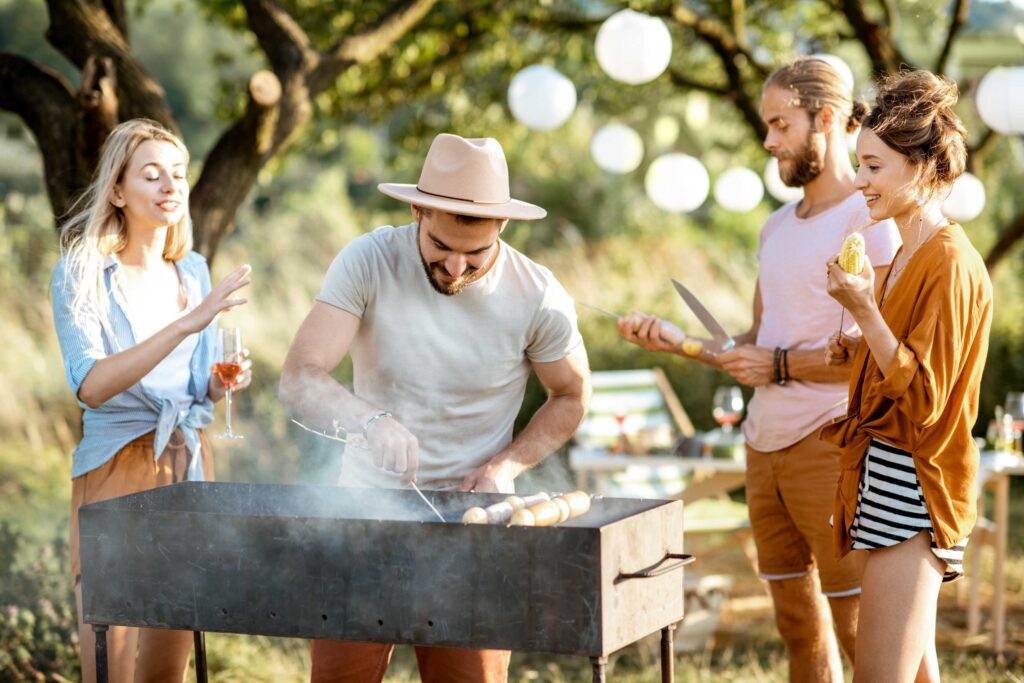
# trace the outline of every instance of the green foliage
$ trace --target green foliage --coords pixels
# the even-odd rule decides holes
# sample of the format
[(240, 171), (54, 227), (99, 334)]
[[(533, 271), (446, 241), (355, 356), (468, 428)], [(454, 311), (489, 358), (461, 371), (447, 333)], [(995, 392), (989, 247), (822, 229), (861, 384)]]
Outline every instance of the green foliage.
[(0, 521), (0, 680), (10, 681), (35, 680), (68, 681), (77, 678), (78, 666), (77, 630), (73, 594), (70, 588), (67, 544), (62, 541), (54, 541), (39, 548), (24, 547), (23, 538), (8, 522)]

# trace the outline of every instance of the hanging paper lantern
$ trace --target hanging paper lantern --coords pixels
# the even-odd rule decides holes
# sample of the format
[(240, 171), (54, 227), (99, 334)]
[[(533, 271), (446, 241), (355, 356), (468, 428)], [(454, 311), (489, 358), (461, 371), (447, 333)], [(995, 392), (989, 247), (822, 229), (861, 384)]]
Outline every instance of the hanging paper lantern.
[(514, 117), (526, 126), (534, 130), (545, 131), (556, 128), (565, 122), (574, 111), (577, 101), (576, 88), (569, 79), (552, 67), (545, 65), (532, 65), (521, 70), (513, 77), (508, 90), (508, 98), (509, 106)]
[(706, 170), (699, 160), (691, 156), (679, 153), (669, 153), (659, 157), (652, 162), (645, 177), (645, 189), (652, 202), (665, 211), (677, 213), (689, 212), (701, 206), (707, 197), (710, 187), (710, 179)]
[(604, 21), (596, 36), (595, 49), (597, 59), (604, 72), (614, 80), (633, 85), (649, 82), (662, 74), (670, 62), (672, 45), (669, 30), (660, 18), (653, 17), (624, 8)]
[(861, 128), (858, 127), (854, 132), (846, 134), (846, 142), (847, 148), (850, 154), (856, 154), (856, 147), (858, 139), (860, 134)]
[(594, 136), (591, 145), (591, 154), (596, 164), (602, 169), (611, 173), (620, 174), (628, 173), (634, 170), (639, 166), (643, 159), (644, 147), (642, 140), (638, 133), (628, 126), (621, 124), (608, 124), (599, 129)]
[(991, 70), (984, 76), (979, 84), (976, 97), (976, 103), (979, 114), (984, 122), (995, 131), (1004, 134), (1024, 134), (1024, 67), (1006, 68), (999, 67)]
[(769, 193), (777, 200), (783, 203), (787, 203), (800, 200), (803, 196), (803, 187), (788, 187), (782, 180), (779, 173), (779, 166), (778, 161), (775, 157), (771, 157), (766, 166), (763, 176), (765, 185)]
[(852, 70), (846, 62), (838, 56), (826, 53), (817, 53), (809, 56), (812, 58), (827, 62), (839, 73), (846, 87), (846, 93), (852, 96), (854, 91), (854, 78)]
[(942, 204), (942, 210), (944, 214), (955, 221), (962, 222), (973, 220), (983, 211), (986, 201), (985, 185), (974, 175), (966, 171), (954, 182), (949, 194)]
[(726, 171), (719, 176), (714, 185), (714, 197), (716, 202), (727, 210), (739, 213), (744, 213), (753, 209), (761, 202), (764, 194), (764, 187), (759, 175), (747, 168), (737, 167)]
[(701, 130), (708, 122), (710, 118), (710, 100), (704, 93), (698, 92), (692, 92), (687, 95), (685, 109), (685, 119), (688, 126), (693, 130)]

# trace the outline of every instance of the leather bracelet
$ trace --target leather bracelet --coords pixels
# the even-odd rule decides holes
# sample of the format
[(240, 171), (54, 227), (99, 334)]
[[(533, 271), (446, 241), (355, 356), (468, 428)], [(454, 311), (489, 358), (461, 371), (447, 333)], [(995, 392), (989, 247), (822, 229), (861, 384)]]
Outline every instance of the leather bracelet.
[(780, 385), (784, 385), (790, 378), (788, 367), (788, 349), (782, 349), (781, 360), (782, 369)]
[(773, 354), (773, 368), (771, 381), (774, 383), (779, 383), (781, 378), (780, 369), (781, 347), (775, 347)]
[(392, 418), (393, 414), (388, 411), (380, 411), (369, 418), (362, 424), (362, 434), (364, 438), (368, 440), (368, 430), (377, 420), (385, 418)]

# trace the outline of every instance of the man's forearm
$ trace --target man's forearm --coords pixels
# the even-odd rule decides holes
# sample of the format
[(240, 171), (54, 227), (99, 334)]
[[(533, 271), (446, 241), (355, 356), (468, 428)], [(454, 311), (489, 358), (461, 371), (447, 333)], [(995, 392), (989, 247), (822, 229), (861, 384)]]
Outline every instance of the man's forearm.
[(586, 411), (586, 402), (582, 396), (570, 395), (551, 396), (535, 414), (526, 427), (507, 447), (492, 459), (493, 464), (502, 464), (509, 467), (514, 477), (531, 468), (562, 446), (571, 437), (582, 421)]
[(380, 409), (358, 398), (322, 369), (309, 366), (286, 370), (282, 373), (279, 391), (280, 399), (295, 413), (318, 427), (329, 431), (335, 424), (350, 433), (360, 433), (365, 420)]

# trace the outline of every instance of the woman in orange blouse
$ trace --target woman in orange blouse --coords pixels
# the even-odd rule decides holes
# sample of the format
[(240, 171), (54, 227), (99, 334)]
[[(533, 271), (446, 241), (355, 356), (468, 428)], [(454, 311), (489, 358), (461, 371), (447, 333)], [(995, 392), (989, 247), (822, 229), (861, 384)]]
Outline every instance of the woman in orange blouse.
[(953, 110), (958, 97), (955, 85), (924, 71), (911, 71), (880, 84), (876, 105), (863, 124), (856, 151), (860, 164), (854, 185), (865, 197), (873, 220), (894, 219), (904, 241), (883, 284), (876, 288), (870, 263), (858, 276), (845, 273), (834, 258), (828, 265), (828, 292), (848, 309), (861, 328), (864, 343), (837, 335), (827, 351), (830, 363), (853, 361), (848, 414), (822, 430), (822, 437), (842, 447), (840, 483), (833, 513), (837, 555), (857, 549), (870, 551), (864, 573), (855, 659), (855, 681), (939, 681), (934, 639), (936, 604), (940, 582), (961, 576), (963, 549), (975, 520), (974, 482), (979, 458), (971, 433), (977, 415), (979, 388), (987, 350), (992, 311), (992, 288), (983, 261), (960, 227), (943, 216), (940, 205), (953, 181), (963, 173), (966, 161), (965, 130)]

